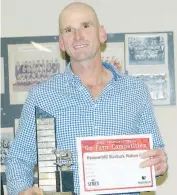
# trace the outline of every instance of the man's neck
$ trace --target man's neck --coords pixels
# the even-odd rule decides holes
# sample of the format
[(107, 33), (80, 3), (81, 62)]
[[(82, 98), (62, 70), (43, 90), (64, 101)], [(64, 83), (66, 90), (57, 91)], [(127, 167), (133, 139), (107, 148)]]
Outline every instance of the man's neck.
[(96, 86), (102, 84), (107, 76), (108, 72), (111, 72), (105, 68), (102, 64), (101, 60), (97, 61), (87, 62), (82, 62), (78, 63), (74, 62), (71, 62), (71, 66), (73, 73), (77, 75), (81, 80), (85, 86)]

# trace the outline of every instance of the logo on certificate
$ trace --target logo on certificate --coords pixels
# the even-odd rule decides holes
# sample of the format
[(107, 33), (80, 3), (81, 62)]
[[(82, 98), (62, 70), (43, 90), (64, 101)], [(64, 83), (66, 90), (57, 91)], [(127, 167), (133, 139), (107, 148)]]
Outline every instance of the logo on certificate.
[(142, 176), (142, 180), (145, 180), (146, 178), (146, 176)]
[(94, 180), (93, 178), (91, 181), (87, 183), (89, 187), (90, 186), (99, 186), (99, 182)]
[(141, 181), (138, 181), (138, 184), (142, 185), (147, 184), (148, 185), (152, 185), (152, 182), (146, 179), (148, 178), (146, 176), (142, 176), (141, 179)]

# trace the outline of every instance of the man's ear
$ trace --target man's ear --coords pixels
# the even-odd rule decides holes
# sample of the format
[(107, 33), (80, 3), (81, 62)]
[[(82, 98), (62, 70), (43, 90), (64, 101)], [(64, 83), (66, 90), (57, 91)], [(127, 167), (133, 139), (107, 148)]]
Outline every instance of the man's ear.
[(107, 40), (107, 34), (105, 29), (103, 25), (102, 24), (99, 28), (99, 35), (100, 43), (104, 44), (103, 43)]
[(61, 50), (65, 52), (65, 48), (62, 35), (60, 33), (59, 38), (59, 46)]

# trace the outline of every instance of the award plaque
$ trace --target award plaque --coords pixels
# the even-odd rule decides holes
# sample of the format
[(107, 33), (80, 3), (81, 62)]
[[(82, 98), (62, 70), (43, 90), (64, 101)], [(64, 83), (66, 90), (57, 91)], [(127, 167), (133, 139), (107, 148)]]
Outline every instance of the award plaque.
[(72, 156), (71, 151), (67, 150), (57, 150), (56, 137), (56, 132), (55, 117), (52, 116), (38, 107), (35, 108), (36, 128), (36, 141), (37, 155), (38, 177), (38, 187), (43, 189), (45, 195), (74, 195), (74, 189), (73, 172), (69, 169), (72, 164)]

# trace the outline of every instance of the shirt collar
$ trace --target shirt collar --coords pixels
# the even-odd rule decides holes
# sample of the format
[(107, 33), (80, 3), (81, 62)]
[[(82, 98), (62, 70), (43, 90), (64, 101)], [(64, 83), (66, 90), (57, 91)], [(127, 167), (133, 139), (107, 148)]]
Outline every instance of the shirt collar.
[[(104, 62), (101, 64), (106, 68), (110, 70), (113, 74), (113, 78), (116, 82), (118, 79), (119, 78), (123, 77), (123, 73), (119, 72), (116, 67), (108, 63)], [(71, 63), (69, 62), (66, 67), (65, 75), (67, 80), (70, 81), (72, 81), (74, 79), (79, 79), (79, 77), (72, 72), (71, 67)]]

